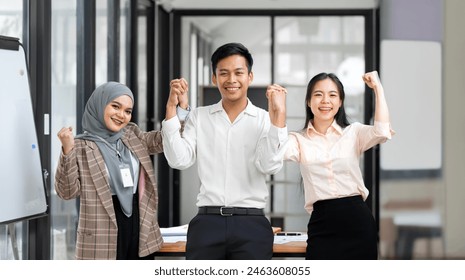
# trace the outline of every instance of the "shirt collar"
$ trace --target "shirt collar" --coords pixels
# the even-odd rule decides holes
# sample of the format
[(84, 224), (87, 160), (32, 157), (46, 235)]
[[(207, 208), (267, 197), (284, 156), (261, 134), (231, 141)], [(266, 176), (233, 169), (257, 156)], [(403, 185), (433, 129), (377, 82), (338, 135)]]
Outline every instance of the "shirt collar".
[[(343, 129), (337, 124), (336, 120), (334, 120), (328, 130), (328, 132), (334, 131), (339, 134), (342, 135)], [(321, 135), (323, 135), (317, 131), (316, 130), (313, 125), (311, 121), (308, 122), (307, 131), (307, 135), (311, 136), (311, 133), (315, 133)]]
[[(258, 114), (258, 110), (256, 106), (252, 104), (252, 103), (248, 97), (247, 99), (247, 105), (244, 111), (244, 113), (252, 116), (257, 116)], [(209, 110), (210, 114), (216, 113), (217, 112), (224, 111), (224, 109), (222, 105), (222, 100), (221, 100), (215, 104), (212, 105)]]

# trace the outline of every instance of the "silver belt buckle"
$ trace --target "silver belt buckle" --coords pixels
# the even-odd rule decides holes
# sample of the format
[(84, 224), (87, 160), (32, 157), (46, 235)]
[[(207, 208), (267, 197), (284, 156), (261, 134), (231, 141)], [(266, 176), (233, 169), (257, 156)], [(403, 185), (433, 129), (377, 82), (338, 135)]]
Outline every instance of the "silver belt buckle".
[(229, 208), (233, 209), (230, 207), (220, 207), (220, 215), (223, 216), (233, 216), (232, 212), (231, 214), (227, 214), (223, 213), (223, 209), (225, 208)]

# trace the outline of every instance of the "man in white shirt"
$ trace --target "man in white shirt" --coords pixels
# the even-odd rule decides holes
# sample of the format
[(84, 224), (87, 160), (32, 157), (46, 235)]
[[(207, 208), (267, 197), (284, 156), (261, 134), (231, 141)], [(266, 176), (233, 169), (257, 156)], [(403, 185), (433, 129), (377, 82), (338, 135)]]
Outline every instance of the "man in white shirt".
[(186, 248), (186, 259), (272, 259), (273, 237), (272, 227), (264, 214), (264, 209), (269, 195), (266, 180), (267, 174), (275, 174), (282, 168), (286, 142), (288, 136), (286, 124), (286, 90), (281, 86), (274, 84), (267, 87), (268, 112), (253, 105), (247, 96), (248, 87), (253, 80), (253, 59), (247, 48), (238, 43), (229, 43), (218, 48), (211, 57), (213, 71), (212, 82), (217, 86), (222, 98), (217, 104), (195, 108), (190, 112), (181, 136), (179, 132), (181, 127), (180, 121), (176, 114), (179, 105), (186, 104), (188, 85), (184, 78), (171, 81), (169, 98), (166, 108), (166, 116), (162, 126), (164, 153), (170, 166), (177, 169), (185, 169), (191, 166), (197, 161), (200, 184), (200, 191), (197, 198), (198, 213), (189, 224)]

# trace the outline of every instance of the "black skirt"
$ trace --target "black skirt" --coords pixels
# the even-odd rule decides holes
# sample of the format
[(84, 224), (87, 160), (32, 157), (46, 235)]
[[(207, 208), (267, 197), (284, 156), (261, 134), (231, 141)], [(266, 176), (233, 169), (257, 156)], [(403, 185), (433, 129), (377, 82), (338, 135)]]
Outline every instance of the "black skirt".
[(307, 244), (306, 259), (323, 260), (370, 260), (378, 258), (378, 232), (376, 223), (370, 210), (364, 201), (361, 196), (349, 197), (318, 201), (314, 205), (314, 209), (308, 224), (308, 237)]
[(139, 248), (140, 224), (139, 205), (138, 198), (139, 196), (137, 191), (133, 196), (132, 216), (127, 217), (122, 210), (120, 203), (116, 195), (112, 196), (115, 213), (118, 227), (117, 246), (117, 260), (153, 260), (155, 256), (155, 253), (142, 257), (139, 257)]
[(138, 199), (138, 195), (134, 194), (133, 197), (132, 215), (129, 217), (126, 216), (122, 210), (120, 203), (117, 196), (115, 195), (112, 196), (115, 213), (118, 227), (117, 250), (117, 260), (134, 260), (138, 259), (139, 231), (139, 218)]

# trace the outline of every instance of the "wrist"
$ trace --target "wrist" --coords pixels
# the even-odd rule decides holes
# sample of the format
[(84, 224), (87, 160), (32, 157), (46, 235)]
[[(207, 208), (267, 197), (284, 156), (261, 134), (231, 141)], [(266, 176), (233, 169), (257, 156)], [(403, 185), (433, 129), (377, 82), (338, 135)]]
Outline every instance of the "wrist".
[(380, 84), (375, 84), (372, 89), (375, 91), (382, 91), (383, 90), (383, 86)]
[(285, 111), (279, 111), (279, 113), (275, 111), (275, 113), (271, 115), (270, 116), (270, 120), (273, 125), (277, 127), (282, 128), (286, 126), (286, 116)]
[(62, 152), (64, 155), (68, 155), (70, 153), (74, 147), (74, 145), (70, 146), (65, 146), (67, 147), (62, 146)]
[(169, 110), (173, 110), (173, 109), (175, 110), (177, 108), (178, 104), (173, 104), (169, 103), (166, 105), (166, 109)]

